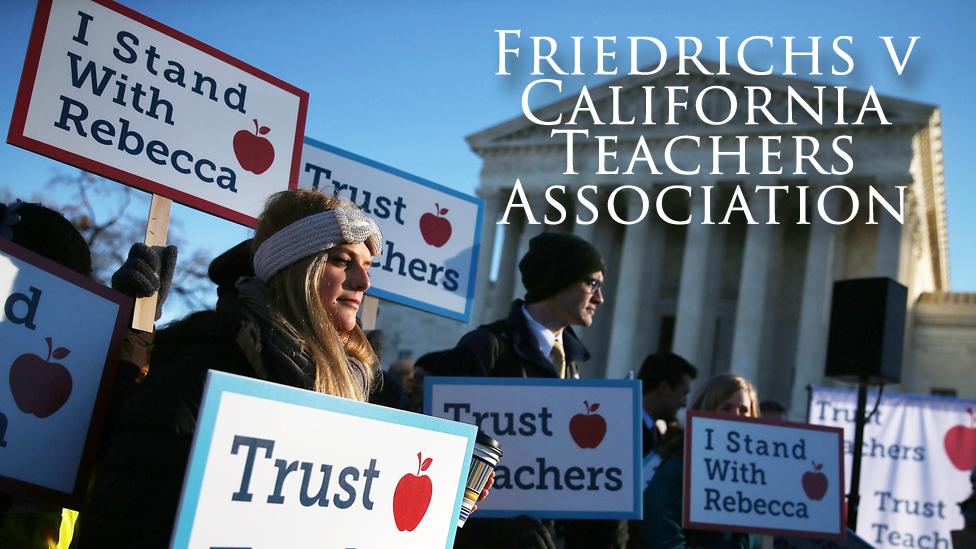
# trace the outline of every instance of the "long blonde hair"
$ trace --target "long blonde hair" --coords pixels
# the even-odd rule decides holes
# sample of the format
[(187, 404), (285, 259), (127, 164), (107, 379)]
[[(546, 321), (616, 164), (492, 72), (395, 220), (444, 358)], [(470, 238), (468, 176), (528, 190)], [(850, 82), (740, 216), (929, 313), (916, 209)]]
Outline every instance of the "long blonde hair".
[[(318, 392), (364, 401), (368, 396), (371, 382), (378, 372), (378, 360), (363, 331), (357, 326), (347, 333), (339, 335), (320, 299), (318, 282), (328, 262), (328, 252), (324, 251), (293, 263), (272, 276), (268, 283), (268, 300), (273, 320), (277, 326), (301, 343), (311, 354), (316, 370), (314, 388)], [(260, 217), (253, 244), (255, 249), (277, 231), (309, 215), (339, 208), (356, 208), (352, 203), (316, 191), (302, 190), (290, 190), (271, 195)], [(361, 387), (347, 356), (355, 358), (365, 366), (366, 387)]]
[(705, 385), (700, 389), (689, 408), (690, 410), (717, 411), (731, 396), (740, 391), (745, 393), (749, 402), (749, 417), (758, 417), (759, 413), (757, 394), (753, 385), (743, 377), (729, 373), (715, 374), (706, 381)]

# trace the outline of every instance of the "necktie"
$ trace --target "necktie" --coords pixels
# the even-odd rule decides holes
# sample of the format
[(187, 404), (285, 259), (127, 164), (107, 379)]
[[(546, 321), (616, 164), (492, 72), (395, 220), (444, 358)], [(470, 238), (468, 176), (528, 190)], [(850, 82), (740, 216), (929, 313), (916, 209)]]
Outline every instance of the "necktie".
[(549, 355), (550, 360), (554, 368), (558, 373), (560, 378), (566, 378), (565, 365), (565, 354), (561, 340), (556, 340)]

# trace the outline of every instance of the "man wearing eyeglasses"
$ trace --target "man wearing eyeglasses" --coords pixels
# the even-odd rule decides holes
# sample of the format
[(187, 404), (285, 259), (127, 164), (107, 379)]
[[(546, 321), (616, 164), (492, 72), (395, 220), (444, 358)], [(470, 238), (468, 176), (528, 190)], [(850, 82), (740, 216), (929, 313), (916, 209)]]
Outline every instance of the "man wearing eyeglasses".
[(481, 326), (462, 337), (455, 349), (423, 356), (417, 364), (435, 375), (579, 378), (579, 365), (591, 357), (570, 326), (590, 326), (599, 307), (604, 301), (602, 289), (605, 267), (600, 253), (588, 242), (572, 234), (550, 232), (538, 235), (530, 241), (528, 251), (518, 264), (526, 292), (524, 300), (515, 300), (506, 318)]
[[(587, 241), (568, 233), (549, 232), (538, 235), (530, 241), (528, 251), (519, 263), (526, 298), (515, 300), (506, 318), (481, 326), (462, 337), (454, 349), (428, 354), (418, 360), (417, 365), (433, 375), (513, 377), (579, 378), (580, 365), (591, 356), (574, 332), (572, 326), (590, 327), (604, 298), (602, 290), (606, 268), (599, 252)], [(458, 534), (454, 548), (554, 549), (554, 545), (548, 528), (536, 519), (524, 517), (508, 520), (470, 520)], [(626, 524), (622, 521), (566, 521), (565, 528), (569, 538), (567, 546), (597, 549), (622, 547), (626, 540)]]

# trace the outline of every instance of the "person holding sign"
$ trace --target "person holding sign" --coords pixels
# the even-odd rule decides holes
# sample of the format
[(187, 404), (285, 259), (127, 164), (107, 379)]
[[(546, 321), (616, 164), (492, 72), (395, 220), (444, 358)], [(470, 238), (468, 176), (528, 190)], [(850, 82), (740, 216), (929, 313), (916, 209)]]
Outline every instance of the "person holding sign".
[[(644, 494), (644, 519), (641, 531), (642, 548), (647, 549), (683, 549), (691, 547), (707, 549), (760, 549), (762, 537), (753, 534), (684, 530), (682, 526), (683, 481), (684, 477), (682, 453), (684, 445), (683, 436), (672, 437), (660, 447), (662, 462)], [(700, 390), (689, 409), (727, 413), (735, 416), (758, 417), (758, 407), (756, 391), (751, 383), (738, 375), (726, 373), (712, 376)]]
[(233, 289), (220, 296), (215, 311), (198, 312), (158, 333), (148, 376), (127, 402), (120, 424), (97, 475), (90, 503), (82, 515), (77, 548), (131, 547), (151, 548), (168, 546), (206, 377), (209, 368), (362, 401), (366, 400), (377, 371), (377, 360), (363, 332), (356, 326), (356, 313), (370, 284), (368, 271), (374, 255), (380, 255), (382, 237), (374, 221), (348, 202), (318, 192), (297, 190), (273, 194), (261, 215), (253, 243), (255, 277), (240, 278)]
[[(418, 360), (416, 366), (432, 375), (465, 376), (564, 378), (579, 378), (580, 365), (591, 357), (571, 326), (590, 327), (600, 305), (604, 303), (603, 286), (606, 267), (598, 250), (587, 241), (568, 233), (548, 232), (530, 239), (528, 252), (520, 259), (519, 268), (526, 291), (525, 299), (514, 300), (507, 318), (483, 325), (463, 336), (455, 348), (425, 355)], [(472, 520), (459, 532), (455, 548), (550, 548), (555, 546), (546, 527), (535, 518), (519, 517), (506, 520)], [(564, 521), (568, 548), (623, 548), (627, 542), (626, 521)]]
[(590, 326), (604, 298), (602, 290), (606, 268), (600, 254), (590, 243), (570, 233), (543, 233), (531, 239), (528, 251), (518, 264), (526, 290), (525, 299), (514, 300), (507, 318), (483, 325), (463, 336), (454, 349), (423, 355), (415, 366), (425, 369), (430, 375), (519, 377), (578, 378), (580, 365), (591, 356), (570, 326)]

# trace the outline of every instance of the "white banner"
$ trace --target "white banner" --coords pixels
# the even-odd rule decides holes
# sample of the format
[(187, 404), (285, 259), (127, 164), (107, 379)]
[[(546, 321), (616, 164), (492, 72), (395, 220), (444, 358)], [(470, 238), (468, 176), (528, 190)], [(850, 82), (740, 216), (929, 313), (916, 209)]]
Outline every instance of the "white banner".
[(122, 5), (104, 0), (40, 0), (8, 137), (9, 142), (69, 164), (252, 227), (269, 194), (297, 186), (299, 157), (309, 94)]
[(686, 528), (727, 530), (785, 535), (802, 535), (839, 540), (843, 537), (842, 508), (843, 486), (841, 458), (841, 430), (788, 422), (737, 417), (724, 414), (690, 411), (687, 415), (688, 431), (685, 441), (685, 483), (683, 520)]
[(477, 517), (509, 517), (525, 514), (545, 518), (642, 518), (642, 505), (640, 380), (569, 380), (530, 378), (480, 378), (427, 376), (425, 380), (425, 412), (435, 416), (478, 425), (485, 433), (501, 442), (503, 454), (490, 497), (480, 504)]
[[(918, 395), (885, 393), (875, 414), (865, 426), (857, 531), (866, 541), (879, 548), (909, 547), (943, 549), (950, 548), (950, 531), (962, 528), (963, 523), (957, 503), (967, 498), (972, 490), (969, 478), (970, 471), (976, 464), (976, 427), (971, 412), (976, 406), (976, 401)], [(810, 420), (813, 424), (836, 426), (844, 429), (845, 464), (848, 479), (852, 460), (857, 390), (818, 387), (813, 390), (810, 406)], [(867, 400), (867, 413), (872, 412), (878, 392), (870, 391)]]
[(210, 370), (194, 441), (171, 548), (231, 548), (267, 549), (309, 547), (344, 549), (402, 548), (407, 549), (449, 549), (453, 543), (476, 430), (467, 425)]
[(23, 494), (67, 505), (78, 505), (85, 487), (83, 467), (89, 460), (96, 441), (99, 422), (114, 375), (114, 362), (131, 305), (131, 300), (68, 269), (0, 238), (0, 491)]
[(478, 265), (483, 202), (479, 199), (336, 147), (306, 137), (302, 155), (300, 187), (314, 189), (352, 201), (376, 220), (384, 236), (383, 253), (373, 264), (369, 294), (467, 323), (471, 317)]

